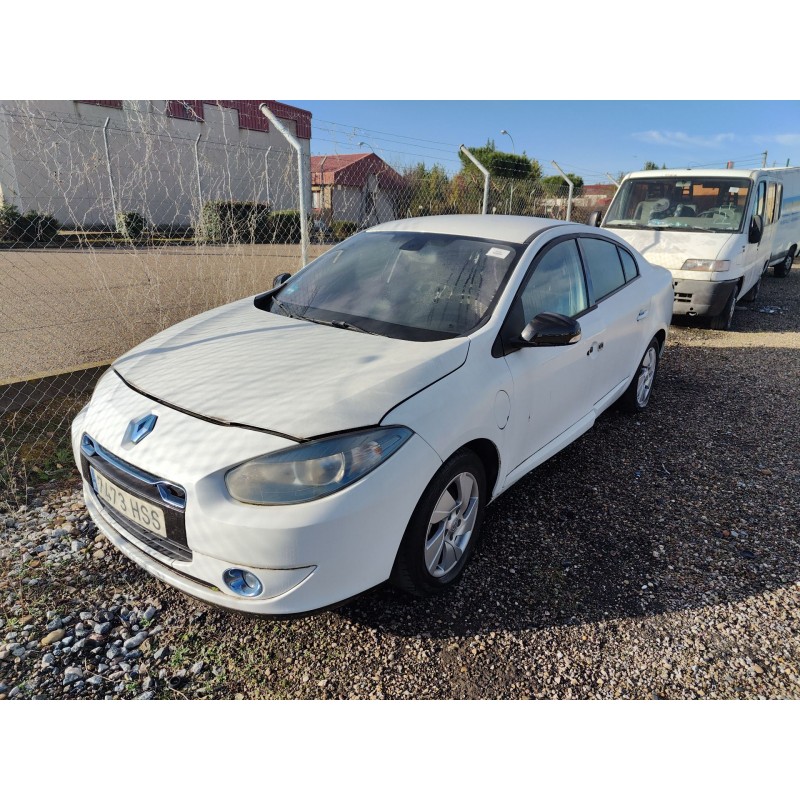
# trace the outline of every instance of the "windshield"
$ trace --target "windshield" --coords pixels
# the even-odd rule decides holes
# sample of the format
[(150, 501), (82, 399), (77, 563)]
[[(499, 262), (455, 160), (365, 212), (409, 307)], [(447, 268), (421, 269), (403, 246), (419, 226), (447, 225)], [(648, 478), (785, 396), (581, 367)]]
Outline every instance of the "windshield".
[(674, 177), (637, 178), (624, 181), (608, 212), (604, 223), (604, 227), (649, 228), (690, 230), (732, 233), (742, 229), (751, 181), (745, 179), (705, 178), (699, 175), (695, 177), (678, 178)]
[(275, 293), (271, 311), (340, 327), (353, 327), (371, 333), (418, 341), (442, 339), (462, 335), (476, 328), (487, 319), (517, 257), (517, 247), (507, 243), (451, 235), (411, 232), (364, 232), (349, 239), (324, 254), (299, 272)]

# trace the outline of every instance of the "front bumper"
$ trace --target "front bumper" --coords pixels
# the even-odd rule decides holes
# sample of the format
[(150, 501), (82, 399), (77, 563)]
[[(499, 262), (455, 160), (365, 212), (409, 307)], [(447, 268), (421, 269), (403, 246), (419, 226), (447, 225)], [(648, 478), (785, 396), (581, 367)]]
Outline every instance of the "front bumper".
[[(151, 548), (145, 538), (135, 536), (101, 503), (88, 475), (84, 475), (83, 489), (88, 511), (98, 527), (118, 549), (155, 577), (200, 600), (245, 613), (281, 616), (302, 614), (340, 603), (387, 580), (405, 529), (418, 499), (442, 461), (422, 438), (414, 435), (403, 447), (363, 479), (337, 493), (311, 502), (287, 506), (258, 506), (236, 502), (225, 491), (224, 472), (244, 459), (286, 447), (290, 442), (274, 435), (220, 426), (161, 405), (129, 389), (112, 374), (104, 379), (91, 403), (76, 417), (71, 434), (77, 464), (81, 464), (80, 441), (84, 432), (124, 462), (180, 485), (187, 492), (184, 521), (186, 547), (190, 553), (173, 557), (166, 548)], [(234, 567), (255, 573), (264, 588), (257, 597), (243, 597), (232, 592), (223, 581), (223, 572)], [(121, 441), (131, 419), (153, 412), (159, 417), (154, 432), (135, 447)]]
[(737, 281), (709, 281), (685, 279), (673, 280), (674, 301), (673, 306), (673, 315), (715, 316), (720, 313), (737, 287)]

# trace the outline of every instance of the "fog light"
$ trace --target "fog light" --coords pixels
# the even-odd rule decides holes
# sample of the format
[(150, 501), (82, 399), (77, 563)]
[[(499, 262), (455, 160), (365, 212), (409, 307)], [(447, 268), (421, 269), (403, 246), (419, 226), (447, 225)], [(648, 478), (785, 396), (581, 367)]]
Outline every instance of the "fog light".
[(223, 579), (226, 585), (236, 594), (248, 597), (253, 597), (262, 593), (263, 587), (261, 582), (256, 575), (246, 570), (235, 568), (226, 570), (223, 574)]

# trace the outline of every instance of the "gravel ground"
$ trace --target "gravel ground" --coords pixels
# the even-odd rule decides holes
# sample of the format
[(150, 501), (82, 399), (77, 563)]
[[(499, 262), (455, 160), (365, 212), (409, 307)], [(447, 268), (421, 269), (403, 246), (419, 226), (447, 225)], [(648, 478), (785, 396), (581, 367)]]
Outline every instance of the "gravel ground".
[(75, 480), (39, 489), (27, 506), (0, 514), (0, 698), (796, 698), (800, 697), (800, 467), (800, 269), (784, 280), (767, 276), (757, 303), (737, 309), (734, 332), (720, 332), (674, 324), (650, 409), (634, 419), (611, 409), (585, 436), (515, 486), (488, 509), (483, 545), (453, 593), (432, 601), (410, 600), (383, 586), (338, 610), (291, 622), (246, 618), (201, 605), (156, 581), (117, 553), (88, 520)]

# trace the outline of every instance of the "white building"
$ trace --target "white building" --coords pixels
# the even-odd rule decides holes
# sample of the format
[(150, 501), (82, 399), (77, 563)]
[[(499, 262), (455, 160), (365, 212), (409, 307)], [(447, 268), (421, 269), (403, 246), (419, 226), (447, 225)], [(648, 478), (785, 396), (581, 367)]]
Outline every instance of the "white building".
[(404, 181), (399, 174), (374, 153), (361, 153), (344, 155), (324, 155), (311, 157), (311, 177), (314, 212), (326, 222), (344, 221), (363, 226), (369, 226), (395, 219), (397, 203), (403, 191)]
[[(311, 112), (273, 101), (123, 101), (70, 101), (0, 101), (0, 202), (14, 204), (22, 212), (36, 210), (54, 215), (63, 226), (113, 225), (116, 211), (142, 213), (150, 225), (187, 226), (196, 223), (203, 203), (210, 200), (232, 200), (266, 202), (276, 209), (299, 209), (296, 152), (259, 110), (260, 102), (264, 102), (299, 140), (306, 158), (310, 156)], [(305, 202), (311, 206), (310, 187)]]

